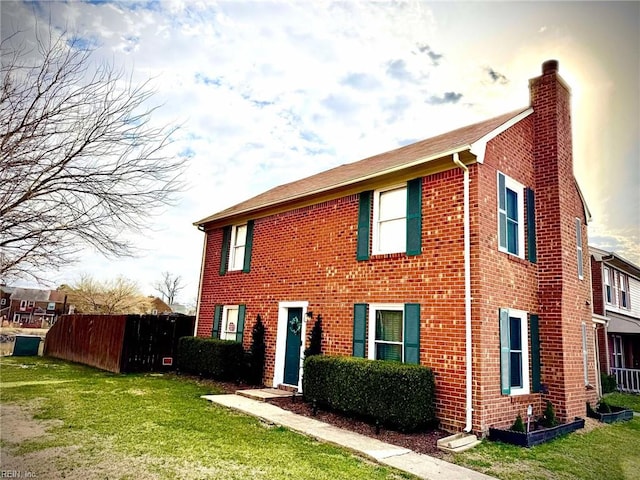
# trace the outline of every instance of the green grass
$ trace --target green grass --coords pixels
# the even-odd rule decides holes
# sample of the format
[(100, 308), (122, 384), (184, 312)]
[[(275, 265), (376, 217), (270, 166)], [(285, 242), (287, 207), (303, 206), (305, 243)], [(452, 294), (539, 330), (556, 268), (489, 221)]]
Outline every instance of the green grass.
[(19, 358), (5, 357), (0, 359), (0, 400), (3, 410), (27, 412), (26, 425), (47, 431), (19, 441), (12, 439), (9, 425), (3, 425), (2, 448), (13, 456), (24, 471), (32, 471), (39, 478), (73, 476), (77, 478), (140, 478), (285, 479), (367, 479), (408, 478), (395, 470), (375, 465), (342, 449), (318, 442), (284, 429), (266, 425), (257, 420), (214, 405), (200, 398), (204, 394), (218, 393), (214, 384), (168, 375), (118, 375), (46, 358)]
[(603, 399), (610, 405), (615, 406), (631, 409), (635, 412), (640, 412), (640, 394), (623, 393), (619, 392), (615, 392), (604, 395)]
[(631, 421), (610, 425), (603, 424), (588, 433), (574, 433), (544, 444), (528, 449), (496, 442), (485, 441), (475, 449), (454, 456), (454, 462), (502, 479), (517, 480), (537, 480), (541, 479), (568, 480), (625, 480), (640, 479), (640, 418), (635, 418)]

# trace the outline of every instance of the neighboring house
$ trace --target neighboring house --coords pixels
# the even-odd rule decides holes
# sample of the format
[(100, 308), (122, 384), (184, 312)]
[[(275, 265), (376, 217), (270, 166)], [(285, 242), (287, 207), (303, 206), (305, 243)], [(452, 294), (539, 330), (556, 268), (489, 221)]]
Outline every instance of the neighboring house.
[(640, 393), (640, 268), (613, 252), (609, 252), (590, 246), (594, 316), (600, 320), (601, 326), (598, 330), (598, 346), (601, 370), (606, 373), (615, 375), (619, 386), (622, 390)]
[(66, 295), (60, 291), (16, 287), (10, 295), (9, 305), (8, 320), (17, 326), (29, 328), (48, 328), (57, 320), (58, 316), (64, 313), (66, 302)]
[(3, 284), (0, 287), (0, 325), (4, 326), (6, 323), (10, 322), (10, 303), (11, 305), (10, 297), (14, 290), (14, 287), (10, 287)]
[(157, 297), (153, 296), (149, 296), (148, 299), (149, 303), (149, 307), (147, 309), (144, 313), (156, 315), (164, 315), (169, 314), (173, 312), (172, 308), (165, 302), (161, 299)]
[(542, 76), (530, 80), (531, 106), (275, 188), (195, 223), (205, 234), (195, 335), (240, 341), (248, 349), (256, 316), (260, 315), (266, 327), (266, 385), (301, 387), (303, 355), (314, 318), (320, 313), (323, 320), (322, 352), (424, 364), (435, 371), (437, 390), (437, 415), (443, 428), (451, 431), (470, 430), (485, 434), (490, 426), (508, 426), (531, 405), (538, 416), (548, 398), (562, 420), (586, 415), (585, 402), (597, 399), (595, 344), (592, 322), (589, 258), (585, 252), (589, 214), (573, 175), (569, 89), (558, 73), (556, 61), (544, 63)]

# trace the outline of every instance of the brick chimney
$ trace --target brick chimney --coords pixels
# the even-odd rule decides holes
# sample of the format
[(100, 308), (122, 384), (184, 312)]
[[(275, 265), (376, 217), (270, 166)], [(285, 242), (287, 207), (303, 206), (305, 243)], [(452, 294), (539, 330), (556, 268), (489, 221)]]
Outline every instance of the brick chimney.
[(585, 386), (582, 350), (582, 322), (591, 328), (591, 311), (587, 301), (590, 297), (589, 264), (583, 261), (583, 279), (578, 276), (576, 220), (580, 218), (582, 242), (585, 251), (583, 258), (588, 258), (586, 223), (585, 212), (573, 173), (570, 98), (570, 88), (559, 75), (558, 60), (548, 60), (542, 64), (542, 75), (529, 81), (531, 105), (533, 109), (534, 137), (536, 236), (538, 259), (538, 281), (541, 351), (541, 381), (547, 388), (545, 398), (552, 402), (558, 416), (564, 420), (585, 415), (585, 403), (589, 395)]

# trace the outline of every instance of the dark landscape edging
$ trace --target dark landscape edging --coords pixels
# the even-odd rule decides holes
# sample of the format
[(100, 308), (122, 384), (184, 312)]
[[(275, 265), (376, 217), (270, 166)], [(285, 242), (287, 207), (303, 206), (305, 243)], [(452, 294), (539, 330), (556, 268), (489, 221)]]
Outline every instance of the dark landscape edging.
[(524, 447), (529, 447), (541, 444), (584, 427), (585, 423), (584, 419), (577, 417), (574, 421), (553, 427), (533, 431), (528, 433), (494, 428), (489, 428), (489, 439), (493, 441), (499, 441)]
[(634, 414), (633, 410), (627, 409), (620, 407), (610, 406), (611, 412), (609, 413), (601, 413), (588, 410), (587, 415), (591, 418), (595, 418), (601, 422), (609, 424), (618, 422), (631, 420), (633, 418)]

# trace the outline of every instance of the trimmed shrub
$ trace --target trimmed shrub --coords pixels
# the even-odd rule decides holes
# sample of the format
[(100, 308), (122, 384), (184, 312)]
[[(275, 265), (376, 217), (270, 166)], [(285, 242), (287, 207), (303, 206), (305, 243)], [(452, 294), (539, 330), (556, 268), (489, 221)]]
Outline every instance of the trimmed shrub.
[(257, 315), (256, 322), (252, 330), (252, 341), (248, 357), (248, 368), (246, 382), (252, 385), (262, 385), (264, 372), (266, 344), (265, 343), (265, 328), (260, 315)]
[(539, 420), (539, 424), (545, 427), (550, 428), (558, 425), (558, 421), (557, 421), (554, 408), (551, 402), (547, 399), (545, 409), (543, 413), (543, 417)]
[(617, 383), (616, 379), (614, 375), (608, 375), (604, 373), (601, 373), (601, 382), (602, 386), (603, 394), (609, 393), (617, 391)]
[(510, 430), (523, 433), (526, 431), (523, 420), (520, 414), (518, 414), (514, 423), (511, 427)]
[(304, 352), (305, 357), (309, 357), (315, 355), (321, 355), (322, 329), (322, 319), (320, 315), (317, 315), (316, 320), (310, 334), (309, 341), (309, 346)]
[(376, 361), (351, 357), (317, 356), (305, 358), (303, 382), (303, 393), (306, 401), (315, 401), (318, 405), (370, 419), (388, 427), (404, 431), (412, 431), (436, 425), (435, 408), (435, 382), (432, 370), (424, 366), (385, 361)]
[(244, 352), (241, 344), (237, 342), (210, 338), (188, 337), (181, 337), (178, 342), (177, 359), (178, 368), (182, 371), (218, 380), (238, 380), (244, 376)]

